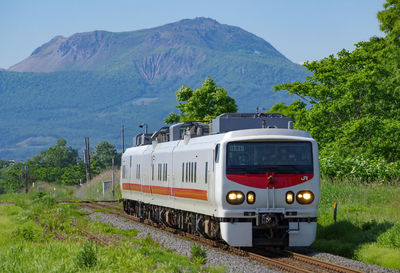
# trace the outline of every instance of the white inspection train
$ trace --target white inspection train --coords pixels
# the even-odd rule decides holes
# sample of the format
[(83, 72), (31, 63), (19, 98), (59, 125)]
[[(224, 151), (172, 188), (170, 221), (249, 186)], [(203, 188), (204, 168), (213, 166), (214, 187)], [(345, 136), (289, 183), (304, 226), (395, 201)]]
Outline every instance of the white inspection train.
[(231, 246), (249, 247), (258, 246), (308, 246), (315, 240), (318, 203), (320, 194), (320, 182), (317, 143), (308, 132), (291, 129), (291, 120), (280, 114), (242, 114), (221, 114), (209, 124), (198, 122), (185, 122), (162, 128), (152, 135), (142, 133), (136, 137), (136, 146), (126, 150), (122, 157), (121, 176), (121, 187), (124, 209), (129, 214), (164, 225), (177, 228), (212, 239), (223, 240)]

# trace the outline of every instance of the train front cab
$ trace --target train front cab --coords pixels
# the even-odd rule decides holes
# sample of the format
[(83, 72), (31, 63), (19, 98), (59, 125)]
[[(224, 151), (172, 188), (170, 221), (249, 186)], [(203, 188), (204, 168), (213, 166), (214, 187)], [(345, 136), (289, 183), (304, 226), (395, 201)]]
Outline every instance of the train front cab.
[(284, 140), (271, 138), (267, 139), (240, 140), (220, 143), (220, 157), (216, 165), (216, 182), (222, 185), (216, 185), (216, 189), (221, 189), (220, 212), (221, 218), (220, 222), (221, 236), (229, 245), (245, 247), (260, 246), (273, 246), (277, 247), (292, 246), (308, 246), (315, 240), (317, 223), (317, 211), (320, 192), (318, 154), (317, 144), (311, 137), (295, 137)]

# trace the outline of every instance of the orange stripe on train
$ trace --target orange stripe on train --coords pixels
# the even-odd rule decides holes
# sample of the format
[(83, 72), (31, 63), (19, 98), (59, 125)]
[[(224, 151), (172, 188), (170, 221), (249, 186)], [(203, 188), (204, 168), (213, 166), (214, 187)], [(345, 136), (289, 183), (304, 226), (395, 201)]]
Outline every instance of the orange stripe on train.
[(123, 190), (129, 190), (141, 192), (148, 193), (173, 196), (177, 197), (194, 199), (207, 201), (208, 199), (206, 190), (191, 189), (179, 188), (166, 187), (158, 186), (151, 186), (129, 183), (123, 183)]

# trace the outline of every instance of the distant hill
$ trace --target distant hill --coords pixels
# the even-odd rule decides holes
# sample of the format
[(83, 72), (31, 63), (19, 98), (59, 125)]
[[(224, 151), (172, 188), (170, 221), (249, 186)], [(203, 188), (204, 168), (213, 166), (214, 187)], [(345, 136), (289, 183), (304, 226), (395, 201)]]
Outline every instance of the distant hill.
[(272, 86), (279, 83), (305, 79), (306, 72), (303, 67), (290, 61), (266, 41), (238, 27), (221, 24), (212, 19), (205, 18), (184, 19), (178, 22), (150, 29), (117, 33), (102, 31), (78, 33), (68, 37), (57, 36), (34, 51), (28, 58), (4, 71), (0, 71), (0, 159), (25, 159), (53, 144), (60, 137), (67, 138), (68, 144), (81, 148), (85, 136), (91, 137), (93, 146), (103, 140), (107, 140), (119, 146), (121, 123), (125, 124), (128, 139), (133, 137), (138, 131), (138, 123), (147, 122), (152, 130), (162, 126), (162, 120), (170, 112), (175, 110), (175, 91), (184, 84), (197, 89), (206, 77), (210, 76), (220, 86), (228, 90), (230, 96), (235, 98), (241, 112), (254, 112), (257, 106), (267, 108), (278, 102), (290, 100), (284, 93), (272, 93)]

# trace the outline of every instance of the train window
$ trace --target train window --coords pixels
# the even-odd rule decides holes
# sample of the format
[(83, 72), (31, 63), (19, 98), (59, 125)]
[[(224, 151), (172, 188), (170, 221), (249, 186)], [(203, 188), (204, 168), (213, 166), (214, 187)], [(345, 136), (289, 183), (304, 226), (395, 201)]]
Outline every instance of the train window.
[(166, 181), (167, 181), (167, 165), (165, 162), (164, 167), (164, 175), (163, 180)]
[(184, 182), (184, 163), (182, 163), (182, 182)]
[(158, 164), (158, 181), (162, 180), (161, 179), (161, 173), (162, 167), (161, 169), (161, 164)]
[(130, 168), (132, 168), (132, 156), (130, 156)]
[(152, 172), (152, 179), (154, 182), (154, 164), (151, 164)]
[(220, 148), (220, 144), (217, 144), (215, 150), (215, 162), (217, 163), (219, 162), (220, 150), (219, 152)]
[(262, 142), (234, 142), (228, 143), (226, 152), (227, 174), (264, 174), (268, 172), (273, 172), (279, 174), (313, 174), (312, 147), (311, 143), (306, 141), (264, 141)]
[(189, 165), (187, 161), (186, 164), (186, 175), (185, 179), (186, 177), (185, 182), (188, 182), (188, 178), (189, 166), (188, 168)]
[(140, 163), (138, 166), (138, 179), (140, 179)]
[(126, 178), (126, 167), (124, 164), (122, 167), (122, 178)]
[(195, 162), (194, 165), (194, 180), (195, 184), (196, 182), (197, 178), (196, 180), (197, 172), (197, 162)]
[(205, 162), (205, 182), (207, 185), (208, 181), (208, 162)]
[(193, 163), (189, 162), (189, 182), (192, 182), (192, 164)]

